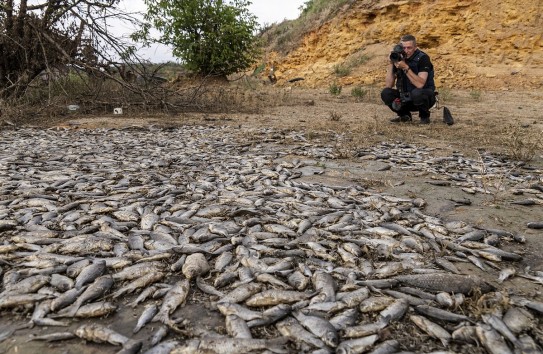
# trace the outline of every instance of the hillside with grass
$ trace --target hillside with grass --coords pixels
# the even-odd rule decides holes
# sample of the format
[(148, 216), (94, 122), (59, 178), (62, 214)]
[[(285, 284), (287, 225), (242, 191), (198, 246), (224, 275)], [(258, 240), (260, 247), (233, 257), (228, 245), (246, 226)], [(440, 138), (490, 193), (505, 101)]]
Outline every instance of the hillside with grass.
[(363, 0), (309, 0), (306, 4), (299, 18), (267, 26), (261, 35), (266, 48), (262, 63), (266, 65), (265, 75), (273, 67), (279, 85), (289, 84), (289, 79), (304, 78), (295, 84), (308, 87), (373, 85), (382, 82), (391, 48), (403, 34), (411, 33), (417, 36), (419, 47), (430, 55), (435, 66), (438, 87), (492, 90), (543, 88), (543, 23), (541, 2), (524, 0), (484, 0), (451, 2), (446, 0), (425, 1)]

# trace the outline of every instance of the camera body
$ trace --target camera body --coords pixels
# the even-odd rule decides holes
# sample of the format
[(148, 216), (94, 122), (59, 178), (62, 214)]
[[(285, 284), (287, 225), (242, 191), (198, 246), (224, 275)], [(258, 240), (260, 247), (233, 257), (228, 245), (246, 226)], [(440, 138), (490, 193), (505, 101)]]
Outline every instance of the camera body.
[(394, 46), (391, 52), (389, 57), (392, 62), (395, 63), (404, 60), (406, 57), (406, 52), (405, 52), (402, 44), (400, 43)]
[(402, 104), (404, 104), (412, 101), (412, 100), (411, 96), (409, 92), (400, 92), (400, 99)]

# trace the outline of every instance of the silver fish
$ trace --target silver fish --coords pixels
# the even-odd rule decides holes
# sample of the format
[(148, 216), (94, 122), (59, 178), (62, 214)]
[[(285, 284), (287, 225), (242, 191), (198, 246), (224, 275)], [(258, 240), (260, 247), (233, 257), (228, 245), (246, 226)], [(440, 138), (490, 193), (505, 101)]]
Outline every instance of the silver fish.
[(137, 323), (134, 329), (133, 328), (133, 333), (136, 333), (154, 318), (154, 317), (158, 312), (158, 307), (154, 304), (148, 304), (144, 309), (142, 313), (138, 319)]
[(298, 311), (294, 311), (292, 315), (299, 321), (301, 325), (309, 331), (317, 336), (327, 345), (334, 348), (338, 346), (339, 342), (339, 336), (337, 331), (333, 325), (328, 321), (320, 317), (316, 316), (307, 316), (302, 313)]
[(253, 338), (249, 327), (246, 321), (234, 314), (230, 314), (225, 317), (226, 330), (229, 335), (234, 338)]
[(185, 302), (190, 288), (190, 284), (187, 279), (183, 279), (175, 284), (166, 294), (159, 311), (154, 317), (153, 320), (154, 322), (159, 321), (166, 324), (171, 321), (169, 315), (173, 313), (177, 308), (180, 305)]
[(363, 353), (372, 348), (377, 341), (379, 337), (377, 334), (372, 335), (360, 338), (342, 341), (337, 347), (336, 352), (338, 354)]
[(97, 260), (82, 269), (82, 270), (75, 280), (75, 288), (80, 289), (84, 285), (92, 282), (106, 271), (106, 264), (105, 260)]
[(267, 290), (255, 294), (248, 298), (245, 302), (248, 306), (254, 307), (267, 306), (271, 306), (281, 304), (291, 304), (306, 299), (310, 296), (307, 294), (302, 292), (287, 290)]
[(510, 349), (505, 341), (498, 332), (493, 329), (489, 326), (485, 325), (477, 325), (476, 328), (476, 333), (479, 340), (482, 345), (486, 348), (488, 352), (493, 353), (497, 353), (510, 354), (514, 353)]
[(482, 279), (473, 275), (460, 275), (454, 274), (441, 273), (437, 274), (411, 275), (396, 276), (394, 279), (399, 281), (403, 284), (411, 286), (415, 286), (426, 290), (435, 291), (442, 291), (452, 293), (457, 293), (470, 294), (474, 289), (479, 289), (484, 293), (486, 293), (493, 290), (493, 287)]
[(151, 284), (161, 280), (165, 275), (164, 273), (160, 272), (148, 272), (119, 289), (112, 294), (113, 298), (117, 298), (125, 294), (129, 294), (137, 290), (137, 289), (144, 288)]
[(452, 337), (450, 333), (442, 327), (435, 323), (422, 316), (412, 315), (408, 318), (414, 323), (422, 330), (432, 337), (439, 339), (446, 348)]
[(182, 267), (182, 272), (185, 277), (190, 280), (197, 277), (201, 275), (205, 275), (211, 269), (205, 257), (202, 253), (194, 253), (187, 256), (187, 257)]
[(379, 313), (378, 320), (383, 322), (388, 323), (398, 320), (406, 313), (409, 307), (408, 301), (404, 299), (397, 299), (391, 304), (386, 308)]
[(322, 348), (326, 346), (324, 342), (315, 335), (307, 330), (297, 321), (293, 318), (290, 317), (276, 324), (278, 331), (285, 337), (290, 339), (295, 343), (304, 343), (316, 348)]

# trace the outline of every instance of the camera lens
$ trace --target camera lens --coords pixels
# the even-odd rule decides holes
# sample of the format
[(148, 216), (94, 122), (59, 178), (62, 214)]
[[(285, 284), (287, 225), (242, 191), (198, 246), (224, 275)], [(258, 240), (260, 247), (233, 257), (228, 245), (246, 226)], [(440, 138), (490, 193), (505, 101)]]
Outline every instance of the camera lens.
[(395, 61), (401, 61), (401, 54), (396, 52), (392, 52), (390, 55), (390, 60)]

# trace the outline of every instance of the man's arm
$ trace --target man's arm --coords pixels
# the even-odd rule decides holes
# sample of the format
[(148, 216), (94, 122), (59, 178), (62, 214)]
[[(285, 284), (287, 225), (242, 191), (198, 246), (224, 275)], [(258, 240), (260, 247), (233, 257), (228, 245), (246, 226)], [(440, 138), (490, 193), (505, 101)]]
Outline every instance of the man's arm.
[(388, 88), (393, 88), (395, 81), (396, 78), (394, 73), (393, 70), (393, 64), (391, 63), (388, 68), (387, 71), (385, 79), (385, 87)]
[(422, 71), (417, 74), (416, 74), (410, 69), (408, 69), (407, 73), (406, 71), (406, 76), (414, 86), (420, 89), (423, 88), (427, 80), (428, 76), (428, 72), (426, 72)]

